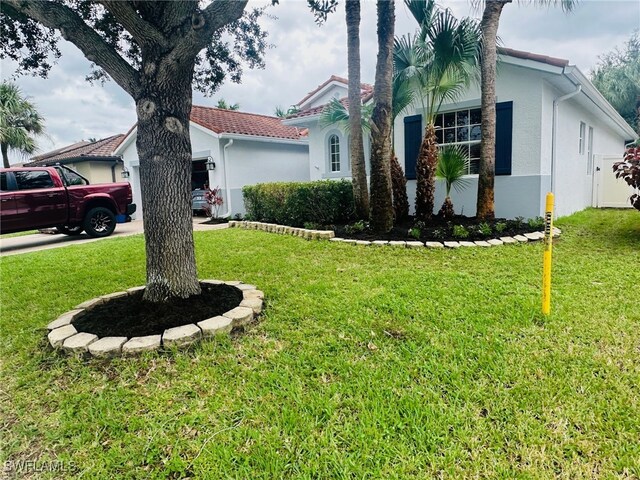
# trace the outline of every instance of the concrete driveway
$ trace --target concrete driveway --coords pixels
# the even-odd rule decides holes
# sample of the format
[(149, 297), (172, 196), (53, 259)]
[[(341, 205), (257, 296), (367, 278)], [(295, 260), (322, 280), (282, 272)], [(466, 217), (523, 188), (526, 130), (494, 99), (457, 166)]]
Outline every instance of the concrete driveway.
[[(137, 220), (123, 224), (118, 224), (114, 232), (111, 236), (104, 238), (93, 238), (84, 233), (78, 236), (71, 236), (60, 234), (44, 234), (40, 233), (16, 237), (4, 238), (0, 238), (0, 256), (12, 255), (54, 248), (58, 248), (78, 244), (90, 242), (101, 241), (106, 239), (129, 236), (143, 233), (143, 224), (142, 220)], [(195, 231), (201, 231), (223, 229), (228, 227), (228, 224), (210, 225), (204, 225), (205, 218), (194, 218), (193, 226)]]

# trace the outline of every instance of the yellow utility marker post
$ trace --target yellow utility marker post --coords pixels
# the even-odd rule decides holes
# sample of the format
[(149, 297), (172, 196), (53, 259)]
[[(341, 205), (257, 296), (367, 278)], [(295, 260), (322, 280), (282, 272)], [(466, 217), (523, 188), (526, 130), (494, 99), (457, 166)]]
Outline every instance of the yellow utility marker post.
[(546, 196), (545, 219), (544, 253), (543, 256), (543, 280), (542, 303), (542, 313), (545, 315), (549, 315), (551, 302), (551, 279), (553, 232), (553, 217), (554, 197), (553, 193), (548, 193)]

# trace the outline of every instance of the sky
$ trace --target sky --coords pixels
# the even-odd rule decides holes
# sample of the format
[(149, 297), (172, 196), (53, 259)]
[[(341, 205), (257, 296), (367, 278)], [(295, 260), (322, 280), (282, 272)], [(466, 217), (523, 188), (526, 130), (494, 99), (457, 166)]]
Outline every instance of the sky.
[[(223, 98), (229, 103), (239, 103), (242, 111), (272, 115), (277, 106), (285, 109), (301, 100), (306, 94), (334, 74), (347, 77), (346, 30), (343, 1), (323, 26), (317, 26), (304, 0), (280, 0), (279, 4), (268, 9), (269, 16), (264, 16), (261, 23), (269, 35), (268, 42), (273, 46), (265, 53), (266, 68), (259, 70), (245, 70), (241, 84), (226, 83), (211, 98), (194, 91), (194, 104), (214, 107), (218, 99)], [(130, 97), (113, 82), (92, 85), (84, 80), (90, 69), (90, 64), (73, 44), (60, 40), (62, 57), (52, 69), (47, 80), (23, 75), (14, 79), (15, 65), (5, 59), (0, 63), (2, 80), (13, 79), (36, 106), (46, 120), (46, 136), (38, 138), (39, 154), (85, 139), (106, 137), (127, 132), (136, 121), (134, 104)], [(573, 12), (565, 13), (558, 7), (536, 7), (525, 1), (506, 5), (502, 14), (498, 34), (505, 47), (566, 59), (586, 74), (598, 64), (598, 57), (622, 46), (640, 26), (640, 0), (581, 0)], [(375, 0), (364, 0), (362, 4), (361, 39), (361, 78), (363, 82), (373, 83), (377, 50)], [(396, 34), (401, 35), (414, 32), (417, 26), (402, 2), (396, 1)], [(471, 6), (468, 0), (440, 0), (440, 5), (451, 9), (458, 18), (465, 16), (479, 17), (481, 12)], [(250, 6), (263, 6), (267, 1), (250, 1)], [(12, 153), (11, 162), (26, 161)]]

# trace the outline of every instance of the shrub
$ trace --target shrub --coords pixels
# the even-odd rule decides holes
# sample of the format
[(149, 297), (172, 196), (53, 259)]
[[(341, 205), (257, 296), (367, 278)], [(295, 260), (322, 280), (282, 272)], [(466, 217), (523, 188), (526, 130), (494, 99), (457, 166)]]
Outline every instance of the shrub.
[(419, 240), (421, 235), (421, 230), (418, 228), (414, 227), (409, 230), (409, 236), (413, 237), (415, 239)]
[(544, 226), (544, 220), (542, 217), (538, 216), (538, 217), (528, 219), (527, 223), (528, 223), (529, 227), (532, 229), (538, 230), (543, 228)]
[(497, 233), (501, 233), (505, 231), (507, 227), (507, 224), (504, 222), (499, 222), (495, 224), (494, 228)]
[[(613, 170), (617, 178), (621, 178), (629, 185), (637, 190), (640, 190), (640, 146), (630, 146), (625, 153), (624, 160), (613, 165)], [(640, 211), (640, 194), (635, 193), (630, 196), (630, 201), (632, 206)]]
[(369, 225), (369, 224), (361, 220), (345, 227), (345, 232), (349, 234), (361, 233), (367, 229), (368, 229)]
[(338, 223), (347, 223), (355, 218), (352, 184), (348, 180), (338, 181), (288, 182), (265, 183), (248, 186), (242, 188), (247, 217), (253, 220), (270, 222), (298, 227), (304, 226), (305, 222), (323, 225)]
[(460, 225), (454, 225), (453, 228), (452, 234), (454, 238), (458, 238), (462, 239), (470, 237), (469, 236), (469, 232), (464, 226)]
[(480, 223), (477, 227), (479, 233), (484, 236), (487, 237), (492, 235), (492, 229), (491, 227), (488, 223), (484, 222)]

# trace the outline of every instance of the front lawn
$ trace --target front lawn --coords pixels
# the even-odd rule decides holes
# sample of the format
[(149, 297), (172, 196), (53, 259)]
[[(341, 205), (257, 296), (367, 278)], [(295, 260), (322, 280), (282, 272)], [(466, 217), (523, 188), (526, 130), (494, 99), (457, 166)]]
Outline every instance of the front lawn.
[(541, 244), (450, 250), (353, 246), (237, 229), (195, 233), (200, 278), (238, 279), (255, 284), (267, 294), (264, 320), (240, 336), (197, 345), (186, 351), (173, 351), (110, 361), (86, 360), (55, 355), (46, 343), (44, 327), (49, 321), (86, 299), (144, 283), (144, 251), (142, 235), (1, 258), (1, 343), (0, 461), (62, 461), (68, 472), (12, 473), (17, 478), (320, 478), (639, 478), (640, 470), (640, 213), (589, 210), (557, 222), (564, 234), (554, 247), (552, 316), (545, 319), (540, 315)]

